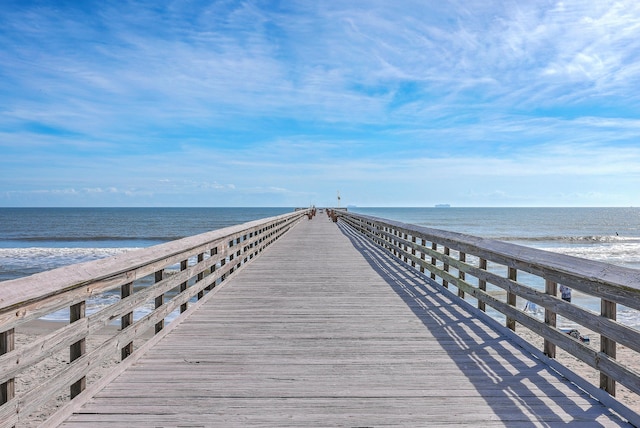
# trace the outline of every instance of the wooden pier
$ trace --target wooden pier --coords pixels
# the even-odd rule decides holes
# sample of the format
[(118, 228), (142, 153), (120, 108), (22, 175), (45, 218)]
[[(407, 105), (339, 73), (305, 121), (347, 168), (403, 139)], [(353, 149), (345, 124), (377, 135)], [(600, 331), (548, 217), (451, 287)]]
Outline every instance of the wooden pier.
[(580, 422), (581, 426), (621, 423), (601, 405), (462, 308), (415, 273), (399, 267), (370, 245), (346, 234), (322, 217), (302, 223), (229, 282), (134, 364), (63, 423), (62, 427), (221, 426), (305, 426), (434, 426), (438, 425), (503, 426)]
[[(93, 351), (79, 350), (72, 324), (25, 350), (14, 350), (11, 328), (2, 335), (4, 346), (0, 362), (18, 361), (16, 368), (2, 368), (4, 406), (0, 406), (1, 426), (19, 426), (25, 412), (32, 412), (57, 385), (71, 385), (72, 402), (48, 420), (46, 425), (68, 427), (244, 427), (248, 426), (283, 427), (341, 426), (346, 427), (410, 426), (551, 426), (569, 424), (580, 426), (629, 426), (640, 418), (602, 389), (590, 390), (548, 358), (524, 343), (506, 326), (499, 325), (482, 310), (466, 303), (459, 296), (472, 292), (465, 281), (464, 252), (453, 258), (450, 251), (429, 243), (406, 234), (404, 229), (390, 230), (365, 218), (348, 218), (335, 222), (322, 214), (309, 219), (305, 212), (249, 224), (136, 253), (122, 268), (123, 260), (106, 261), (82, 272), (96, 279), (96, 286), (79, 285), (69, 303), (77, 306), (80, 293), (92, 294), (99, 287), (122, 287), (123, 299), (105, 314), (74, 316), (86, 335), (120, 316), (123, 327), (116, 337)], [(38, 392), (14, 397), (12, 376), (25, 364), (20, 357), (33, 350), (46, 357), (45, 345), (54, 350), (70, 345), (72, 360), (71, 367)], [(576, 350), (580, 343), (566, 335), (555, 336), (555, 316), (547, 318), (548, 334), (508, 307), (503, 312), (561, 346), (589, 359), (592, 351), (604, 370), (616, 374), (626, 369), (614, 360), (608, 363), (606, 351)], [(29, 299), (13, 320), (10, 312), (20, 305), (7, 303), (5, 329), (59, 307), (61, 298), (52, 292), (41, 300)], [(123, 360), (104, 379), (73, 393), (93, 363), (114, 354), (113, 349)], [(133, 323), (132, 315), (135, 294), (141, 294), (135, 304), (155, 298), (157, 312)], [(563, 313), (564, 304), (549, 290), (549, 294), (528, 293), (531, 300)], [(129, 294), (134, 278), (150, 274), (156, 278), (156, 289)], [(180, 271), (168, 277), (158, 274), (160, 268), (180, 261)], [(134, 345), (140, 332), (150, 327), (156, 334), (141, 346)], [(620, 326), (620, 340), (634, 343), (635, 332)], [(439, 283), (418, 267), (422, 263), (443, 277)], [(164, 325), (164, 318), (176, 307), (182, 313), (173, 321)], [(164, 294), (178, 283), (179, 293), (170, 300)], [(479, 289), (486, 289), (485, 280), (493, 280), (489, 273), (479, 281)], [(87, 285), (87, 280), (79, 277), (66, 281)], [(477, 292), (478, 306), (485, 301), (481, 291)], [(638, 379), (623, 380), (633, 388)], [(612, 331), (606, 321), (601, 323), (606, 332)], [(458, 286), (458, 294), (445, 287)], [(556, 350), (547, 342), (545, 351)], [(450, 234), (442, 242), (453, 243)], [(508, 277), (516, 285), (511, 269)]]

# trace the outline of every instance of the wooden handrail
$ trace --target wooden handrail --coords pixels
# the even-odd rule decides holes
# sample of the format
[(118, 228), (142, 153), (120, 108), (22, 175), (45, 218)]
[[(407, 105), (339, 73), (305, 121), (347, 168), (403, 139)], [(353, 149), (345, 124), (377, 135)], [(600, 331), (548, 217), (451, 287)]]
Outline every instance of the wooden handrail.
[[(300, 210), (293, 213), (250, 222), (99, 260), (67, 266), (18, 279), (0, 282), (0, 427), (14, 426), (49, 400), (69, 388), (68, 395), (72, 398), (84, 392), (86, 376), (103, 361), (116, 358), (124, 360), (137, 352), (133, 344), (151, 329), (157, 334), (162, 330), (166, 318), (175, 310), (184, 312), (190, 303), (198, 300), (253, 259), (307, 215), (307, 210)], [(19, 374), (65, 348), (70, 352), (70, 363), (42, 383), (15, 396), (15, 379)], [(70, 324), (61, 323), (61, 328), (31, 343), (16, 348), (14, 331), (23, 324), (65, 308), (70, 309)], [(120, 300), (91, 315), (85, 315), (86, 300), (114, 290), (120, 291)], [(112, 323), (119, 323), (121, 328), (90, 353), (86, 351), (85, 340)], [(149, 302), (156, 302), (151, 312), (135, 321), (133, 316), (134, 312)], [(148, 285), (135, 288), (134, 283), (147, 280)]]
[[(458, 233), (412, 225), (390, 220), (347, 212), (338, 212), (337, 217), (352, 229), (365, 236), (395, 256), (399, 262), (405, 262), (427, 273), (443, 287), (456, 287), (458, 296), (470, 296), (476, 299), (478, 308), (484, 311), (489, 307), (505, 316), (507, 327), (515, 330), (517, 324), (527, 328), (544, 339), (544, 354), (554, 359), (556, 345), (600, 372), (600, 388), (615, 397), (615, 382), (622, 384), (640, 398), (640, 374), (616, 358), (616, 343), (622, 344), (632, 350), (640, 359), (640, 331), (616, 321), (616, 304), (640, 311), (640, 271), (504, 242)], [(556, 315), (560, 315), (600, 335), (602, 349), (594, 350), (577, 338), (572, 337), (556, 327)], [(601, 313), (595, 313), (557, 297), (557, 288), (560, 283), (600, 300), (602, 308)], [(516, 296), (534, 303), (545, 310), (544, 320), (539, 320), (516, 306)], [(505, 291), (505, 298), (500, 298), (486, 291), (488, 283)], [(526, 272), (528, 279), (521, 278), (516, 272)], [(494, 269), (487, 269), (488, 262)]]

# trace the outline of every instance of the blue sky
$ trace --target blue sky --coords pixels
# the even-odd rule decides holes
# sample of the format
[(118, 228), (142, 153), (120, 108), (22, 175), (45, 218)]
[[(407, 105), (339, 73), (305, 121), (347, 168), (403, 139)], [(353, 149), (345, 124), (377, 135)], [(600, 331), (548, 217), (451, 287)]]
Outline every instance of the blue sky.
[(0, 206), (334, 206), (338, 189), (343, 203), (361, 206), (432, 206), (441, 202), (459, 206), (640, 206), (640, 1), (421, 1), (104, 1), (3, 1), (0, 11)]

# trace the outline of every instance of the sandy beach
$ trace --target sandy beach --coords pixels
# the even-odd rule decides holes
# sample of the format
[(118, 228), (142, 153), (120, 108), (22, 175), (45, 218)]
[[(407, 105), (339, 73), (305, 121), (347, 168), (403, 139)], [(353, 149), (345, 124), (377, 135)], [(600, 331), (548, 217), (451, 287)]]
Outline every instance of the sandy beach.
[[(600, 379), (598, 371), (558, 347), (556, 353), (556, 360), (577, 374), (588, 380), (593, 385), (599, 386)], [(618, 382), (616, 385), (616, 396), (618, 400), (640, 415), (640, 398), (634, 393), (630, 391)], [(635, 352), (630, 349), (618, 344), (616, 352), (616, 359), (623, 363), (637, 372), (640, 372), (640, 360)], [(533, 344), (537, 349), (542, 350), (544, 341), (542, 337), (519, 325), (516, 330), (517, 334), (528, 342)], [(589, 337), (589, 347), (597, 352), (600, 348), (600, 336), (596, 333), (583, 328), (579, 330), (581, 335)]]
[[(69, 363), (69, 351), (65, 350), (54, 354), (37, 365), (27, 370), (16, 378), (16, 394), (19, 395), (47, 379)], [(16, 328), (16, 349), (51, 333), (66, 324), (61, 322), (45, 321), (36, 320)], [(28, 416), (19, 426), (32, 427), (40, 426), (45, 420), (68, 401), (68, 395), (61, 394), (48, 402), (33, 414)], [(113, 335), (117, 328), (116, 326), (108, 326), (87, 340), (86, 347), (88, 353)], [(99, 379), (120, 361), (114, 358), (103, 363), (87, 377), (87, 386)]]
[[(45, 361), (23, 373), (16, 381), (16, 393), (19, 394), (33, 385), (43, 381), (68, 363), (69, 359), (68, 350), (53, 355)], [(60, 327), (63, 323), (55, 322), (36, 321), (20, 327), (16, 332), (16, 346), (18, 347), (50, 333)], [(558, 348), (557, 353), (557, 360), (595, 385), (599, 384), (599, 372)], [(69, 399), (61, 395), (53, 399), (26, 420), (22, 426), (31, 427), (37, 427)], [(635, 412), (640, 413), (640, 401), (637, 396), (618, 383), (617, 388), (617, 398)], [(640, 362), (631, 350), (618, 344), (617, 358), (640, 372)], [(87, 341), (87, 348), (88, 352), (103, 342), (113, 334), (117, 327), (111, 325)], [(86, 379), (88, 385), (100, 378), (120, 362), (115, 358), (104, 363)], [(538, 349), (542, 349), (543, 343), (542, 338), (520, 326), (516, 334), (535, 345)], [(600, 343), (599, 335), (589, 331), (581, 331), (581, 334), (589, 336), (590, 340), (589, 346), (593, 349), (599, 349)]]

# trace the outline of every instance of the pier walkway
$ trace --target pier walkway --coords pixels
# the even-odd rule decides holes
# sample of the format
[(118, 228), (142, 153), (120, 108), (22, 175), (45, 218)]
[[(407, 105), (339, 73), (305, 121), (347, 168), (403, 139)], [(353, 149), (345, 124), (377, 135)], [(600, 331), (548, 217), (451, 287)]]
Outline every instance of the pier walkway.
[(197, 426), (218, 427), (249, 426), (282, 427), (338, 426), (351, 427), (464, 425), (471, 426), (548, 426), (571, 424), (578, 426), (628, 426), (599, 403), (511, 341), (507, 333), (482, 321), (478, 310), (460, 306), (452, 294), (434, 284), (422, 273), (393, 261), (388, 253), (350, 232), (342, 223), (335, 224), (322, 215), (310, 221), (304, 220), (233, 277), (205, 296), (197, 310), (173, 329), (129, 368), (74, 413), (60, 426), (123, 427)]

